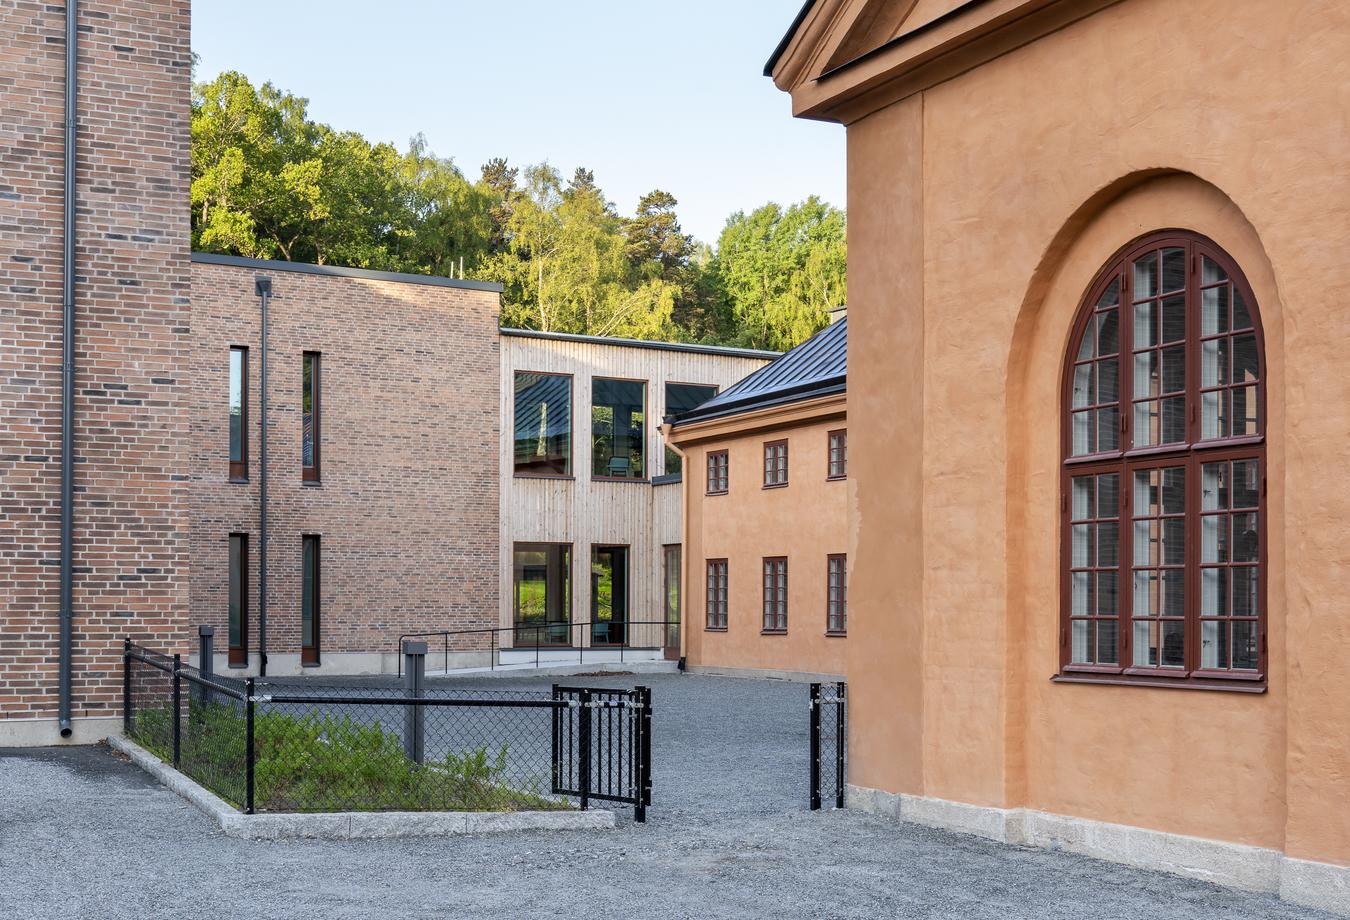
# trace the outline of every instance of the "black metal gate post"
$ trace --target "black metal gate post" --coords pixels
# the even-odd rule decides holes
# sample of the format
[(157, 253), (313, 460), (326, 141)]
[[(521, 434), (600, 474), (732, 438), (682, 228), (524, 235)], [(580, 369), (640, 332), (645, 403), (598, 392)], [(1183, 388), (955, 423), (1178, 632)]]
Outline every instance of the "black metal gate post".
[(578, 770), (580, 810), (588, 810), (591, 782), (591, 690), (584, 689), (579, 693), (580, 707), (579, 736), (578, 743)]
[(820, 810), (821, 804), (821, 683), (810, 683), (810, 810)]
[(123, 658), (123, 736), (129, 736), (131, 731), (132, 699), (131, 660), (131, 640), (128, 636), (124, 639)]
[(846, 682), (840, 681), (837, 685), (837, 694), (835, 703), (836, 711), (836, 755), (835, 759), (836, 777), (836, 808), (843, 809), (845, 805), (845, 754), (847, 745), (846, 724)]
[[(404, 659), (404, 696), (415, 701), (421, 698), (425, 672), (425, 659), (428, 646), (426, 642), (405, 641), (403, 649)], [(423, 705), (412, 704), (404, 707), (404, 727), (403, 736), (405, 753), (409, 760), (420, 765), (424, 762), (424, 734), (425, 712)]]
[(172, 688), (173, 721), (172, 742), (172, 755), (173, 765), (176, 769), (181, 767), (181, 679), (180, 675), (181, 655), (176, 653), (173, 657)]
[(246, 750), (245, 755), (246, 784), (245, 803), (245, 813), (254, 814), (255, 766), (254, 724), (255, 720), (255, 679), (250, 677), (245, 681), (245, 708), (246, 712), (245, 741)]
[[(212, 626), (199, 626), (199, 637), (198, 670), (201, 677), (208, 682), (213, 681), (214, 677), (213, 668), (213, 640), (214, 630)], [(200, 703), (209, 703), (213, 701), (210, 689), (205, 686), (194, 686), (194, 694)]]
[(652, 708), (650, 687), (638, 686), (636, 690), (639, 706), (637, 725), (639, 734), (638, 745), (639, 752), (637, 786), (635, 790), (635, 810), (634, 817), (637, 822), (645, 822), (646, 806), (651, 805), (652, 778), (651, 745)]

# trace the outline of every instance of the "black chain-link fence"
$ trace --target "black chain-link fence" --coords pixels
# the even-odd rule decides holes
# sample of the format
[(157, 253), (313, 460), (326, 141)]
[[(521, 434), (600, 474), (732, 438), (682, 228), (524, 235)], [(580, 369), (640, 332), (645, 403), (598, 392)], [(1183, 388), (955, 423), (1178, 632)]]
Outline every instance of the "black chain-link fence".
[(844, 808), (847, 777), (847, 685), (843, 681), (835, 683), (811, 683), (810, 688), (810, 806), (812, 810), (821, 809), (823, 801), (833, 800), (835, 808)]
[(127, 643), (125, 655), (125, 731), (128, 736), (246, 812), (417, 811), (506, 811), (586, 808), (592, 799), (633, 804), (636, 818), (643, 821), (650, 794), (650, 693), (646, 689), (612, 690), (557, 688), (552, 692), (469, 690), (425, 686), (410, 679), (402, 685), (354, 687), (301, 682), (275, 683), (208, 676), (179, 660)]

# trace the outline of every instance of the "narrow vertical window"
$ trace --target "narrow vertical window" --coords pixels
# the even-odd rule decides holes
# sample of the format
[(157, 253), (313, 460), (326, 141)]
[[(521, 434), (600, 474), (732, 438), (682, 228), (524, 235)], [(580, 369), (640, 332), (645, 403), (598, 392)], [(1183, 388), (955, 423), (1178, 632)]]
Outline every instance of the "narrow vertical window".
[(646, 382), (596, 377), (592, 383), (592, 476), (603, 479), (645, 479), (645, 448), (647, 437), (645, 418)]
[(664, 609), (665, 639), (665, 648), (679, 650), (679, 632), (682, 609), (681, 580), (682, 558), (682, 546), (677, 544), (663, 546)]
[(228, 409), (229, 443), (229, 479), (244, 481), (247, 477), (247, 347), (231, 347), (229, 365), (229, 405)]
[(707, 564), (706, 601), (706, 628), (712, 630), (727, 630), (728, 614), (728, 564), (726, 559), (708, 559)]
[(570, 476), (572, 472), (571, 461), (571, 435), (572, 419), (571, 396), (572, 379), (570, 375), (516, 371), (514, 377), (514, 475), (519, 476)]
[(229, 539), (228, 566), (228, 664), (233, 667), (245, 667), (248, 662), (248, 539), (246, 534), (230, 534)]
[(788, 440), (779, 440), (764, 443), (764, 488), (784, 486), (788, 484)]
[(710, 451), (707, 455), (707, 479), (706, 490), (707, 494), (722, 494), (727, 492), (729, 487), (729, 455), (727, 450)]
[(301, 647), (301, 664), (315, 666), (319, 665), (320, 645), (320, 537), (316, 535), (302, 535)]
[(763, 632), (785, 632), (787, 628), (788, 605), (787, 600), (787, 559), (783, 557), (768, 557), (763, 560)]
[(832, 480), (847, 478), (847, 430), (836, 430), (828, 433), (828, 453), (827, 478)]
[(828, 555), (827, 578), (827, 633), (834, 635), (845, 635), (847, 630), (847, 559), (845, 554)]
[(316, 352), (305, 352), (303, 356), (302, 385), (302, 479), (307, 482), (317, 482), (320, 478), (320, 417), (321, 355)]
[[(662, 417), (677, 416), (687, 413), (717, 395), (718, 387), (714, 385), (703, 385), (672, 383), (667, 382), (665, 386), (665, 402)], [(665, 475), (682, 474), (682, 458), (666, 445), (664, 456), (664, 466), (663, 470)]]

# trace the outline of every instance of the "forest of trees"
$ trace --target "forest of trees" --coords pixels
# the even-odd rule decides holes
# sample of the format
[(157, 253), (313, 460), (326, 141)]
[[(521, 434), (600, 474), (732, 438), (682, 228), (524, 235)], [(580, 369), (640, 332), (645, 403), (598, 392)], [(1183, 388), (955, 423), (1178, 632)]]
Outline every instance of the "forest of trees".
[(407, 272), (459, 275), (504, 283), (501, 324), (542, 330), (782, 349), (798, 344), (827, 323), (829, 309), (842, 305), (845, 291), (845, 214), (814, 197), (784, 209), (774, 203), (730, 215), (714, 247), (681, 232), (674, 196), (658, 189), (643, 195), (633, 216), (620, 215), (585, 167), (566, 177), (547, 163), (522, 167), (494, 158), (471, 180), (453, 162), (432, 153), (419, 135), (405, 152), (311, 120), (305, 100), (266, 84), (256, 88), (243, 74), (227, 72), (194, 87), (192, 111), (192, 241), (199, 251)]

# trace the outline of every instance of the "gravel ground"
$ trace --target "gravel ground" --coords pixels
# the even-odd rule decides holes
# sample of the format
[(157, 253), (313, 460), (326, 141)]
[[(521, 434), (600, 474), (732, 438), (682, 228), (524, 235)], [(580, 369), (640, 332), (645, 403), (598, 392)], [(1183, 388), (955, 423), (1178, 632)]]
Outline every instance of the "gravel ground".
[[(1052, 918), (1258, 920), (1324, 920), (1328, 915), (1204, 884), (1053, 852), (1015, 848), (843, 811), (806, 812), (806, 688), (797, 684), (654, 674), (626, 680), (654, 687), (654, 801), (646, 827), (622, 819), (619, 831), (350, 842), (254, 842), (226, 838), (197, 810), (103, 748), (0, 750), (0, 918), (286, 917), (627, 918), (959, 918), (973, 920), (1048, 920)], [(491, 680), (482, 687), (538, 687), (548, 681)], [(622, 680), (586, 678), (591, 685), (622, 685)]]

